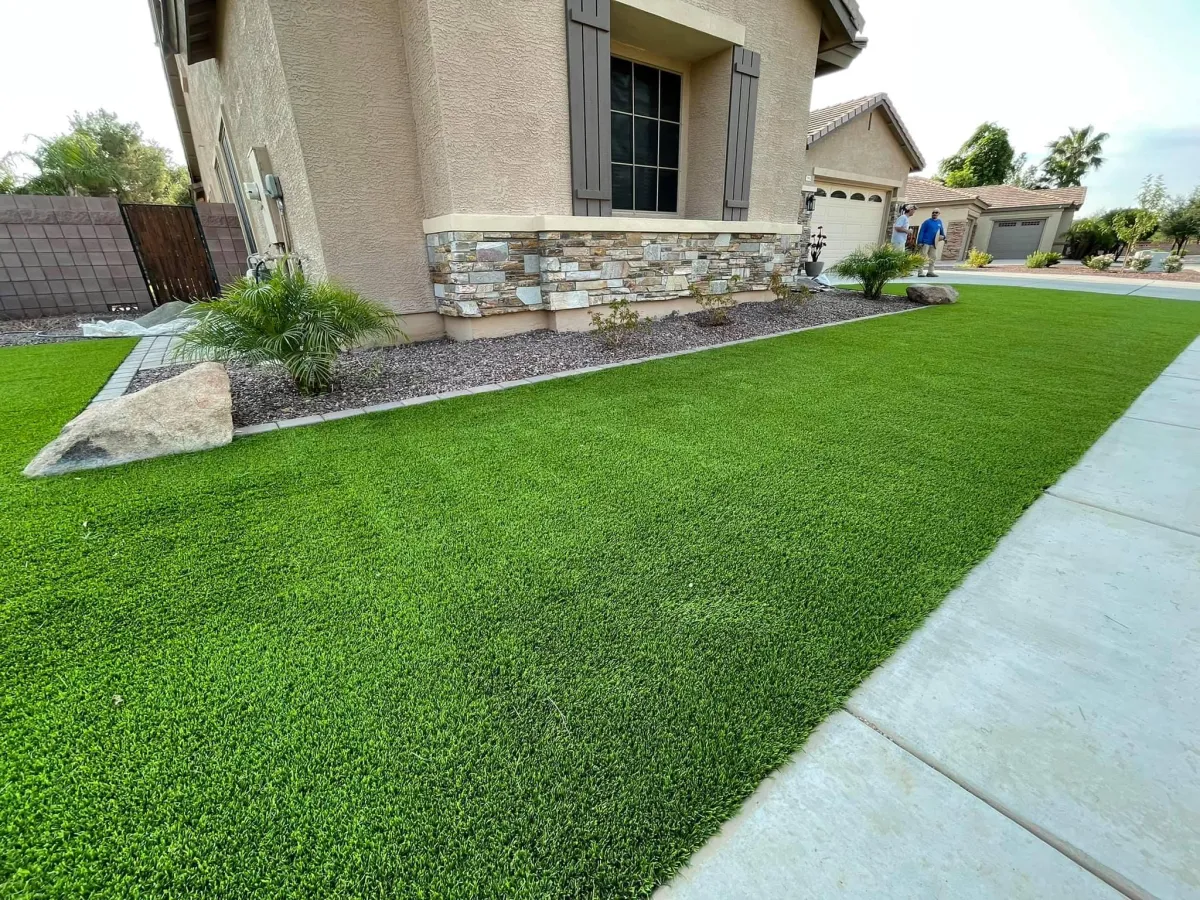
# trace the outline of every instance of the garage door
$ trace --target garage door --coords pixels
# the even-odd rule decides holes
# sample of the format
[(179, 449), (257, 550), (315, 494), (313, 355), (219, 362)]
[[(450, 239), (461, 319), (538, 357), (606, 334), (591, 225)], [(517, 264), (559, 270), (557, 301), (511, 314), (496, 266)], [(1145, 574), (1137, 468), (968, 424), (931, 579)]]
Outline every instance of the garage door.
[(1024, 259), (1039, 248), (1046, 219), (1036, 220), (1015, 220), (994, 222), (987, 252), (998, 260), (1011, 260)]
[(823, 227), (828, 240), (827, 246), (821, 258), (831, 266), (852, 250), (865, 245), (878, 245), (882, 239), (884, 221), (888, 205), (884, 201), (886, 190), (835, 184), (819, 183), (812, 221), (814, 233), (818, 226)]

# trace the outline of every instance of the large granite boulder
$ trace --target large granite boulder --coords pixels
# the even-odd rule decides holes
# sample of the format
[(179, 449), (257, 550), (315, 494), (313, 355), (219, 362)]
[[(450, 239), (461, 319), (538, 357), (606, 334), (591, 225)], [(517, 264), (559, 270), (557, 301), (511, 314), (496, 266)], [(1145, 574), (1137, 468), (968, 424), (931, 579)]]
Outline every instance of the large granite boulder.
[(90, 407), (66, 425), (58, 437), (44, 448), (24, 470), (25, 476), (34, 477), (110, 466), (147, 458), (206, 449), (231, 443), (233, 435), (230, 383), (224, 365), (207, 361), (179, 375), (128, 395)]
[(951, 304), (958, 300), (958, 292), (952, 286), (946, 285), (922, 284), (912, 284), (907, 287), (906, 296), (911, 301), (927, 305), (934, 305)]

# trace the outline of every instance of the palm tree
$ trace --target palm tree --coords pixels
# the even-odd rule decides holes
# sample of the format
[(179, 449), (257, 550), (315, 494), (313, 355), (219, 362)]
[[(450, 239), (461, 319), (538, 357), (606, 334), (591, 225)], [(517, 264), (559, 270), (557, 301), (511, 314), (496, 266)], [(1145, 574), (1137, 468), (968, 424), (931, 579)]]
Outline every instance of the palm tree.
[(1050, 152), (1042, 167), (1048, 182), (1057, 188), (1079, 186), (1084, 175), (1090, 170), (1099, 168), (1105, 161), (1101, 154), (1104, 142), (1109, 137), (1108, 133), (1094, 132), (1092, 125), (1079, 129), (1070, 127), (1068, 133), (1048, 145)]

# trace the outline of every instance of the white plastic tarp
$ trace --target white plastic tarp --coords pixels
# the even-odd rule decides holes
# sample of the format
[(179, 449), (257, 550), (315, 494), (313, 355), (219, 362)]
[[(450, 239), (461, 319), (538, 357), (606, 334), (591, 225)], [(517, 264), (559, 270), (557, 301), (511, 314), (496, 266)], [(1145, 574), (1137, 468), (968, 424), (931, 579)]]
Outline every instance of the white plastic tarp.
[(183, 334), (196, 324), (196, 319), (189, 317), (181, 317), (170, 321), (148, 327), (143, 326), (129, 320), (117, 320), (106, 322), (85, 323), (80, 326), (85, 337), (114, 337), (129, 336), (136, 337)]

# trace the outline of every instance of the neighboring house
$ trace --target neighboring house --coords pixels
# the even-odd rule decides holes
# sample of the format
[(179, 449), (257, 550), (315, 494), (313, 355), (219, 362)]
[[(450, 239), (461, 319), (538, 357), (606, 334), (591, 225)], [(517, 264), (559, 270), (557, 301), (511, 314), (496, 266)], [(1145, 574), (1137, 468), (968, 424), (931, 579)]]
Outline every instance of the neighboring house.
[(909, 174), (924, 168), (924, 160), (886, 93), (879, 93), (810, 112), (807, 142), (808, 181), (817, 191), (811, 222), (813, 228), (823, 226), (829, 242), (822, 258), (834, 264), (851, 250), (888, 241), (894, 201), (903, 196)]
[(388, 0), (149, 0), (197, 196), (237, 203), (247, 235), (259, 250), (290, 250), (315, 274), (330, 276), (403, 312), (410, 335), (466, 338), (541, 328), (586, 328), (589, 309), (627, 296), (651, 314), (694, 308), (687, 288), (699, 280), (720, 291), (737, 274), (743, 289), (762, 291), (776, 266), (789, 276), (803, 260), (807, 229), (806, 135), (813, 78), (848, 66), (866, 44), (855, 0), (529, 0), (507, 3)]
[(938, 208), (947, 233), (941, 256), (943, 260), (960, 261), (964, 259), (977, 232), (979, 218), (987, 208), (987, 203), (967, 191), (955, 190), (925, 178), (911, 177), (908, 182), (905, 202), (917, 205), (917, 210), (910, 218), (914, 235), (919, 224), (929, 217), (934, 208)]
[(1065, 234), (1086, 197), (1086, 187), (1076, 187), (1057, 189), (1031, 190), (1008, 185), (999, 185), (952, 189), (927, 179), (914, 177), (909, 179), (906, 200), (919, 206), (913, 222), (922, 222), (935, 207), (940, 209), (946, 224), (948, 239), (942, 251), (942, 260), (961, 260), (972, 246), (984, 250), (997, 259), (1023, 259), (1035, 251), (1061, 250), (1065, 242)]

